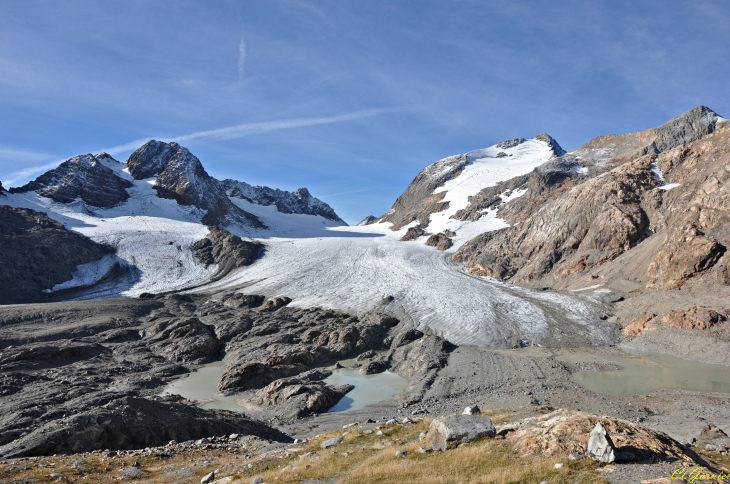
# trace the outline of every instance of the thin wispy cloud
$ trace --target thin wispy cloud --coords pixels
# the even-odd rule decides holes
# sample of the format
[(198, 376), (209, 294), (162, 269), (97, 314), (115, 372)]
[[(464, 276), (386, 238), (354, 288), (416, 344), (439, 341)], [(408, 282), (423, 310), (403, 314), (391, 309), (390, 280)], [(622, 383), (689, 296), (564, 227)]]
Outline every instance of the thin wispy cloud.
[(34, 151), (24, 150), (11, 147), (0, 146), (0, 161), (25, 162), (40, 162), (48, 159), (52, 157), (51, 155)]
[(406, 111), (406, 108), (398, 107), (400, 108), (383, 108), (363, 110), (336, 116), (312, 118), (300, 118), (243, 124), (212, 130), (201, 131), (171, 139), (177, 141), (185, 141), (204, 138), (223, 140), (235, 139), (256, 134), (272, 131), (315, 126), (357, 120), (389, 113)]
[(333, 198), (341, 196), (364, 192), (371, 191), (371, 188), (365, 188), (367, 189), (362, 189), (349, 191), (330, 194), (318, 195), (319, 198)]
[(239, 82), (242, 82), (244, 77), (245, 72), (246, 50), (245, 41), (243, 37), (241, 37), (239, 45), (238, 71), (238, 76)]
[[(362, 110), (336, 116), (312, 118), (299, 118), (253, 123), (248, 123), (211, 130), (201, 131), (174, 137), (157, 137), (143, 138), (97, 151), (114, 155), (137, 149), (151, 139), (182, 142), (201, 139), (230, 140), (277, 130), (300, 128), (358, 120), (389, 113), (402, 112), (409, 109), (401, 107), (394, 108), (382, 108)], [(41, 172), (54, 168), (66, 159), (60, 159), (38, 166), (29, 167), (6, 175), (2, 180), (9, 185)], [(24, 153), (28, 155), (33, 152), (13, 150), (6, 150), (7, 153)], [(0, 157), (3, 156), (3, 151), (0, 147)], [(45, 155), (47, 160), (51, 155)]]

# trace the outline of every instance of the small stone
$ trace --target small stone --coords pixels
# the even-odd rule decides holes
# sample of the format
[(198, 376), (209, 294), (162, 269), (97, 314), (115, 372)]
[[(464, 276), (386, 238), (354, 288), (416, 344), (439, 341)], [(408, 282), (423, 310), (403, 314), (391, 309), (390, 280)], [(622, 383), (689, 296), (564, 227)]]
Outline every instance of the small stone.
[(326, 449), (342, 442), (344, 440), (341, 438), (331, 438), (322, 443), (320, 447), (323, 449)]
[(584, 456), (580, 454), (574, 453), (570, 453), (568, 459), (569, 457), (569, 460), (577, 461), (578, 460), (583, 460), (584, 458)]
[(382, 436), (383, 434), (384, 433), (380, 430), (379, 429), (376, 433), (377, 436)]
[(229, 440), (235, 440), (239, 438), (239, 434), (234, 433), (234, 434), (229, 435)]
[(67, 479), (65, 475), (60, 473), (53, 473), (49, 474), (49, 477), (56, 479), (65, 481)]
[(396, 457), (406, 458), (408, 454), (408, 452), (404, 450), (397, 450), (395, 454)]
[(210, 472), (210, 473), (204, 476), (201, 480), (201, 484), (207, 484), (212, 482), (215, 478), (215, 472)]
[(397, 420), (393, 419), (391, 419), (386, 422), (386, 425), (394, 425), (398, 423)]
[(431, 449), (427, 448), (429, 447), (422, 446), (418, 448), (417, 447), (416, 452), (423, 454), (431, 452)]
[(475, 415), (479, 413), (481, 409), (477, 406), (469, 406), (464, 409), (463, 414), (466, 415)]
[(252, 480), (251, 484), (263, 484), (263, 479), (260, 477), (256, 477), (256, 478)]
[(422, 441), (426, 439), (427, 437), (427, 433), (425, 432), (421, 432), (419, 435), (419, 441)]
[(407, 417), (406, 417), (400, 420), (401, 425), (402, 424), (408, 424), (412, 423), (411, 419)]
[(720, 449), (719, 448), (717, 445), (710, 444), (707, 444), (705, 447), (706, 450), (716, 452)]
[(554, 466), (555, 469), (559, 469), (563, 467), (563, 463), (556, 463)]

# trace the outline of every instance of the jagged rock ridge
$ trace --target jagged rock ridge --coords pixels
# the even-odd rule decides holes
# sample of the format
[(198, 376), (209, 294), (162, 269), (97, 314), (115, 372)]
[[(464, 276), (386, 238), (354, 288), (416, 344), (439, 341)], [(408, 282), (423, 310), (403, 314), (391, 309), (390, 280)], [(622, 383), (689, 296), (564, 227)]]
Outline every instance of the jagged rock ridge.
[(312, 196), (306, 188), (300, 188), (292, 192), (278, 189), (274, 189), (264, 186), (253, 186), (247, 183), (229, 179), (221, 180), (221, 185), (229, 196), (246, 200), (252, 203), (266, 206), (274, 204), (280, 213), (318, 215), (324, 218), (347, 225), (328, 204)]

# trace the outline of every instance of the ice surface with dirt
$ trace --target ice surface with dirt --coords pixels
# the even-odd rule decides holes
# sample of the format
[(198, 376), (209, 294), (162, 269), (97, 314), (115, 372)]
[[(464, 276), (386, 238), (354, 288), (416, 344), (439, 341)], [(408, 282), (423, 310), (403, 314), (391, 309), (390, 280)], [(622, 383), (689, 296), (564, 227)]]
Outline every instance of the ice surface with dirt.
[(545, 340), (558, 341), (569, 338), (595, 343), (605, 343), (612, 340), (612, 333), (598, 318), (600, 307), (592, 298), (524, 289), (487, 278), (471, 276), (445, 254), (432, 247), (399, 241), (405, 230), (391, 232), (389, 222), (358, 227), (329, 227), (311, 231), (304, 237), (272, 237), (266, 240), (266, 255), (251, 266), (241, 269), (214, 283), (199, 287), (196, 291), (238, 289), (249, 294), (263, 294), (268, 297), (285, 296), (293, 298), (292, 307), (328, 307), (360, 315), (371, 310), (385, 311), (408, 321), (421, 330), (429, 328), (455, 343), (503, 347), (516, 337), (530, 343), (538, 343)]

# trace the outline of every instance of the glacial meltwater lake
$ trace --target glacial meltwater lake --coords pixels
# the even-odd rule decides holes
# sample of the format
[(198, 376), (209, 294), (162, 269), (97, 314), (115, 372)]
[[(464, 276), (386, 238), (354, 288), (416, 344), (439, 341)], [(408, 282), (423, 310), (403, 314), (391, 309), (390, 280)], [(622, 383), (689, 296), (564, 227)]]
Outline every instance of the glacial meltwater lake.
[(580, 371), (573, 374), (571, 379), (588, 390), (605, 395), (622, 396), (645, 394), (658, 389), (681, 389), (730, 393), (730, 367), (718, 365), (695, 362), (666, 355), (635, 355), (617, 356), (574, 354), (568, 354), (558, 358), (566, 362), (593, 362), (614, 364), (620, 366), (620, 370), (596, 371)]
[[(329, 412), (335, 412), (361, 409), (368, 405), (392, 398), (396, 394), (402, 392), (406, 387), (409, 381), (399, 375), (387, 372), (370, 375), (362, 375), (357, 370), (349, 368), (334, 369), (332, 375), (324, 380), (325, 384), (332, 385), (350, 384), (356, 386), (336, 404)], [(236, 395), (224, 396), (218, 393), (217, 386), (224, 372), (223, 361), (217, 361), (205, 365), (186, 376), (170, 383), (163, 393), (168, 394), (175, 394), (201, 402), (203, 408), (214, 409), (222, 409), (236, 411), (245, 411), (246, 407), (238, 403), (243, 395)], [(347, 360), (340, 363), (348, 366), (355, 360)]]

